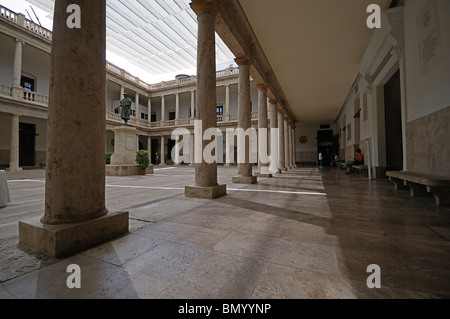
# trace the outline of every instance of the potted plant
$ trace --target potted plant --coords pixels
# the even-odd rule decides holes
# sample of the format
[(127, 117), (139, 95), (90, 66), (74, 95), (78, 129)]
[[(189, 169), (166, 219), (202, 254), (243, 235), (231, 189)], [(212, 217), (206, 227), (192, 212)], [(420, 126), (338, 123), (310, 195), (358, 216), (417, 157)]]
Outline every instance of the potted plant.
[(138, 150), (136, 154), (136, 158), (135, 160), (138, 166), (139, 174), (141, 175), (145, 175), (146, 169), (149, 167), (150, 163), (149, 152), (146, 150)]

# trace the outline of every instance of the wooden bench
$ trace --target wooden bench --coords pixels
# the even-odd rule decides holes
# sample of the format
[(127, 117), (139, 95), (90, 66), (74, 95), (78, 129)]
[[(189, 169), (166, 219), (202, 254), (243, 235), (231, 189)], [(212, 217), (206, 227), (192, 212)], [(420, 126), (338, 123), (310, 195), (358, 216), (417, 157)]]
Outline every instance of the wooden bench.
[(361, 175), (364, 176), (368, 176), (368, 166), (364, 165), (353, 165), (352, 168), (353, 169)]
[(395, 182), (395, 189), (409, 189), (411, 197), (418, 196), (428, 196), (432, 195), (434, 198), (437, 206), (450, 206), (450, 178), (432, 175), (418, 173), (405, 171), (387, 171), (386, 174), (389, 178), (389, 180)]

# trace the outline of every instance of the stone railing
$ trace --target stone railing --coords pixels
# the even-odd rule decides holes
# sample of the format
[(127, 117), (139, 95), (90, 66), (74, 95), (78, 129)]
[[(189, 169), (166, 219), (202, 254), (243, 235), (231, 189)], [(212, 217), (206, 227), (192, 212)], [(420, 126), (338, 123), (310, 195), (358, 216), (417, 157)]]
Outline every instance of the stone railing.
[(191, 125), (191, 119), (189, 118), (185, 118), (187, 119), (179, 119), (178, 121), (178, 125), (181, 126)]
[(24, 90), (23, 88), (19, 88), (11, 86), (6, 84), (0, 83), (0, 97), (7, 97), (11, 99), (23, 102), (24, 101), (35, 103), (44, 106), (48, 107), (48, 95), (42, 94), (37, 92)]
[(37, 24), (30, 20), (26, 19), (24, 15), (20, 13), (18, 14), (12, 11), (5, 7), (0, 5), (0, 18), (7, 20), (16, 24), (30, 31), (47, 40), (52, 40), (52, 32), (49, 30)]
[(12, 97), (12, 86), (0, 83), (0, 96), (3, 96)]
[(141, 87), (145, 88), (146, 90), (150, 89), (150, 85), (147, 83), (134, 76), (122, 69), (107, 61), (106, 66), (106, 70), (130, 81)]
[(217, 115), (216, 117), (216, 121), (219, 122), (223, 122), (224, 120), (224, 115)]
[(37, 103), (43, 105), (48, 106), (48, 95), (43, 94), (35, 92), (24, 90), (23, 89), (24, 95), (24, 100)]

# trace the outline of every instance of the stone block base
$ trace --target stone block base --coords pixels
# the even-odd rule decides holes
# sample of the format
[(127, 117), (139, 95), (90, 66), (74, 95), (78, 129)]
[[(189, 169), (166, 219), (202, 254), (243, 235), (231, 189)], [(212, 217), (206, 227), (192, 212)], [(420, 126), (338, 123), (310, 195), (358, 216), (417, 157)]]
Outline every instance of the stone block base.
[[(125, 176), (138, 175), (138, 166), (136, 165), (106, 165), (105, 174), (107, 176)], [(146, 170), (145, 174), (153, 174), (154, 172), (153, 166), (149, 166)]]
[(256, 177), (267, 177), (271, 178), (272, 176), (272, 174), (270, 173), (258, 173), (258, 172), (254, 174)]
[(209, 199), (219, 198), (220, 197), (226, 195), (226, 185), (218, 185), (216, 186), (210, 187), (190, 186), (186, 186), (185, 189), (185, 196), (187, 197), (191, 197)]
[(129, 212), (116, 212), (105, 215), (99, 218), (80, 223), (56, 225), (45, 225), (40, 222), (40, 218), (36, 218), (24, 221), (19, 221), (19, 243), (30, 247), (46, 254), (54, 258), (58, 258), (77, 253), (112, 239), (129, 231)]
[(232, 183), (241, 184), (253, 184), (257, 183), (257, 177), (255, 176), (246, 177), (240, 176), (234, 176), (236, 177), (232, 177)]

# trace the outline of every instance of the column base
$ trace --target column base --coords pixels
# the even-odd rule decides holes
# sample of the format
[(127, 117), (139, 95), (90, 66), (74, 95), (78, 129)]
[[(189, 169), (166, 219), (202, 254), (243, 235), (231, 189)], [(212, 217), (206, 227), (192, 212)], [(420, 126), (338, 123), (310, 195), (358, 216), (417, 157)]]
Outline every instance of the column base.
[(264, 173), (256, 172), (254, 175), (254, 176), (259, 177), (267, 177), (271, 178), (272, 176), (272, 174), (270, 173)]
[(191, 186), (185, 186), (185, 195), (186, 197), (190, 197), (208, 199), (213, 199), (221, 197), (225, 195), (226, 195), (226, 186), (225, 184), (223, 185), (219, 185), (211, 187)]
[(280, 173), (281, 172), (284, 171), (288, 171), (288, 169), (284, 167), (283, 168), (279, 168)]
[[(105, 175), (108, 176), (124, 176), (139, 175), (139, 170), (137, 165), (106, 165), (105, 171)], [(153, 165), (147, 168), (144, 175), (148, 174), (152, 174), (154, 173), (153, 166)]]
[(105, 215), (99, 218), (80, 223), (56, 225), (45, 225), (40, 222), (40, 218), (35, 218), (24, 221), (19, 221), (19, 243), (28, 246), (54, 258), (58, 258), (78, 253), (82, 251), (112, 239), (129, 231), (129, 212), (116, 212)]
[(4, 170), (8, 171), (13, 172), (23, 171), (23, 168), (19, 167), (17, 168), (7, 168)]
[(256, 184), (257, 182), (257, 177), (255, 176), (246, 177), (242, 176), (234, 176), (236, 177), (232, 177), (232, 183), (241, 184)]

